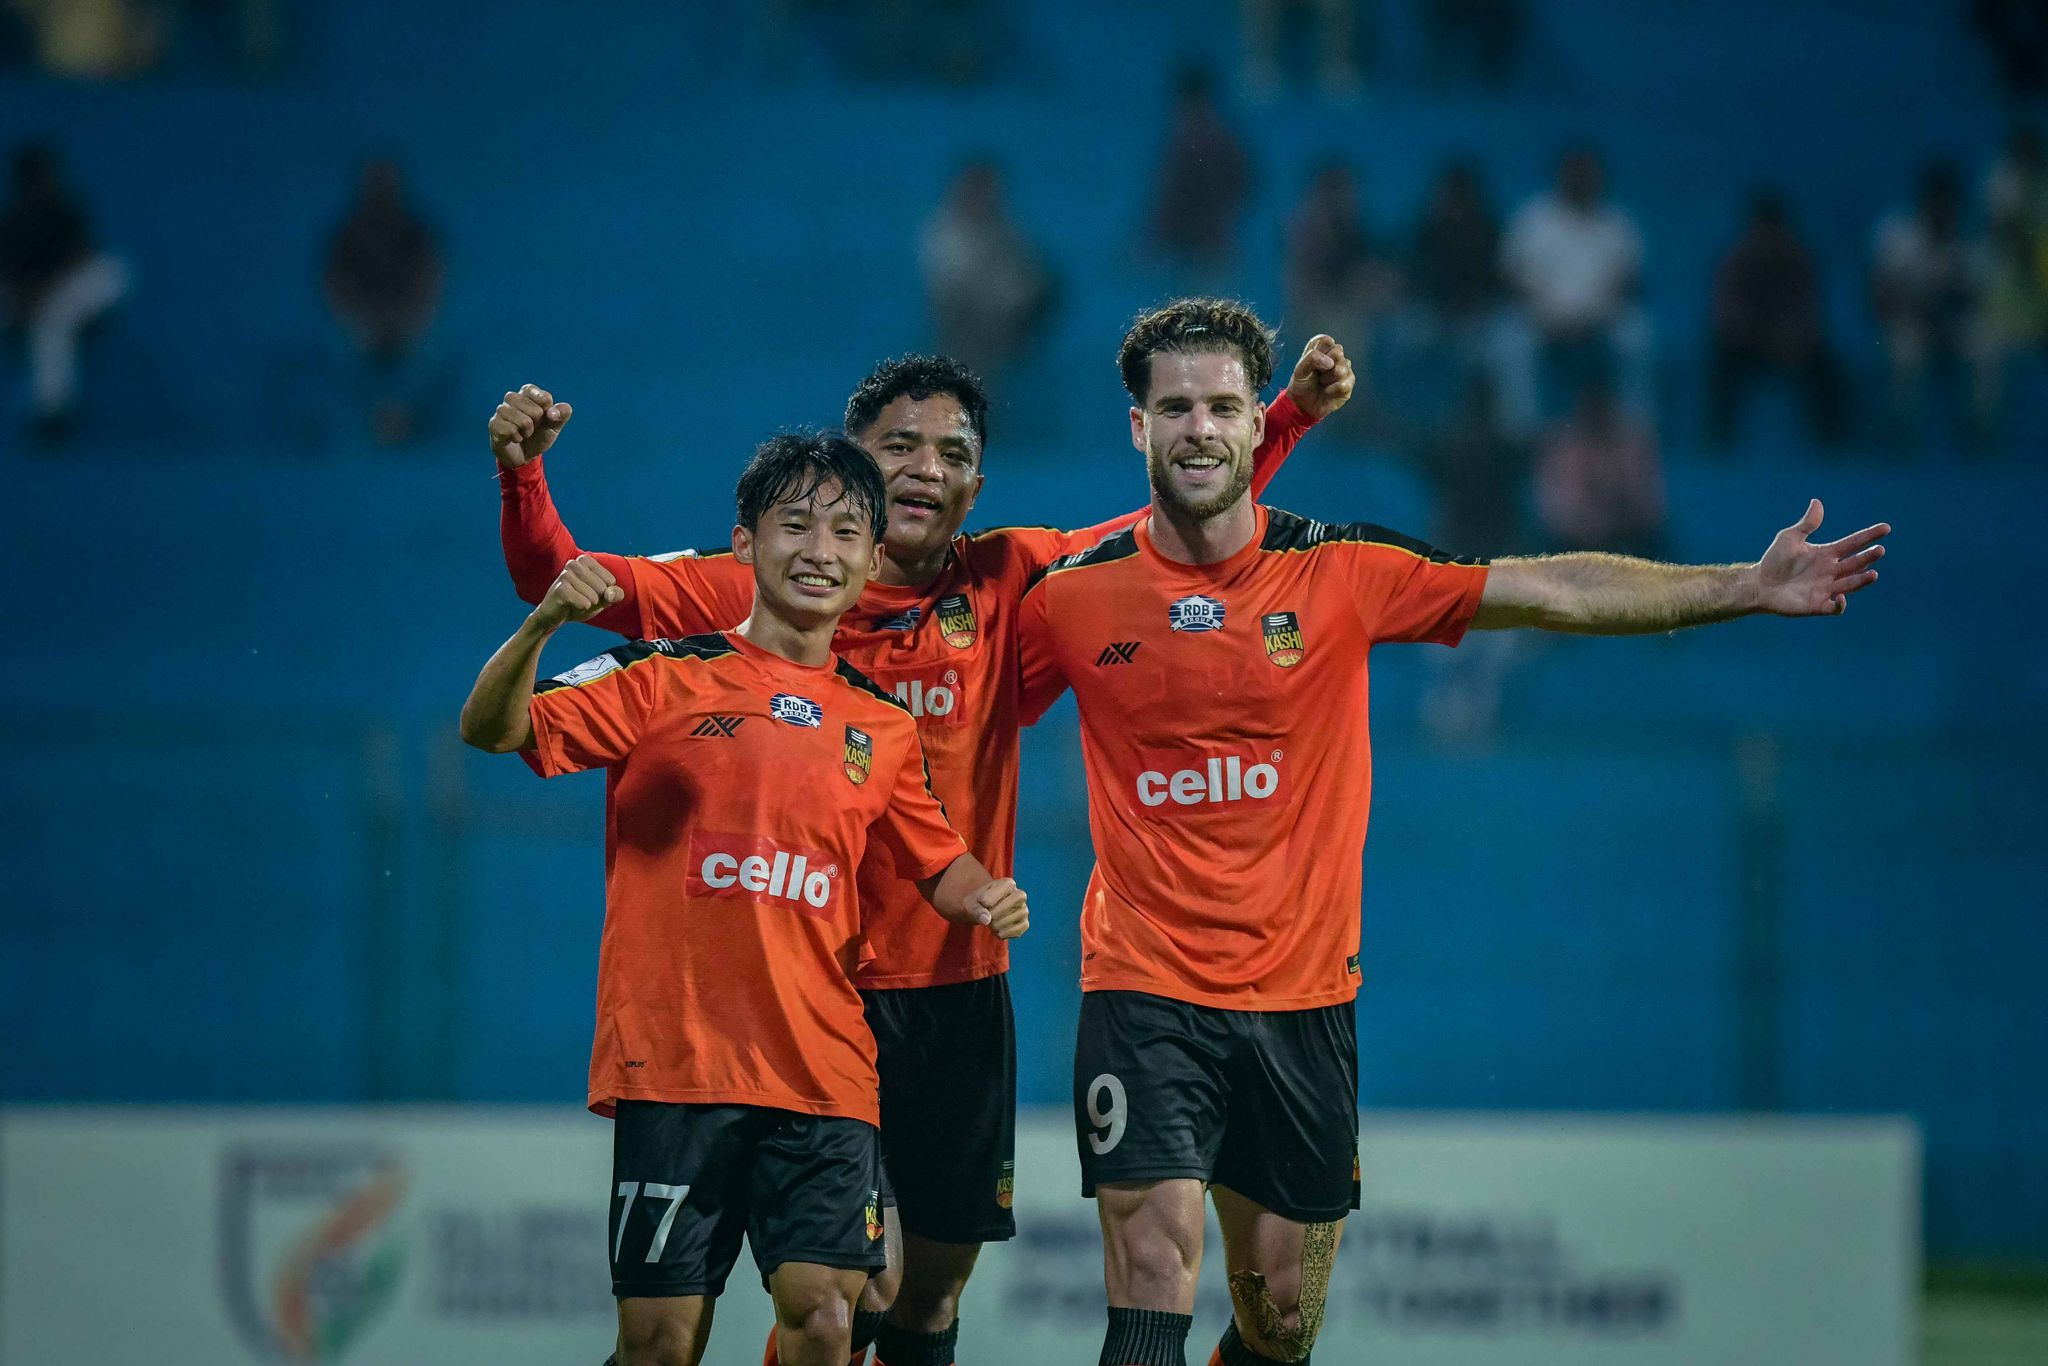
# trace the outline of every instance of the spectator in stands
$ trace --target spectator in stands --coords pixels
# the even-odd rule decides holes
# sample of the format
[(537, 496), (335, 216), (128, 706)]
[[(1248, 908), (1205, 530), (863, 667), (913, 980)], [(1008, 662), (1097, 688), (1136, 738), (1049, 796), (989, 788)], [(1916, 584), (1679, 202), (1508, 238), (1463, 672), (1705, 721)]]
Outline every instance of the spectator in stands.
[(1474, 163), (1456, 159), (1441, 171), (1411, 237), (1404, 282), (1410, 306), (1402, 320), (1404, 366), (1400, 391), (1425, 433), (1452, 421), (1476, 378), (1486, 378), (1498, 421), (1527, 439), (1534, 414), (1509, 412), (1502, 404), (1505, 361), (1501, 312), (1500, 225)]
[(1972, 8), (1978, 27), (2009, 89), (2022, 94), (2039, 94), (2048, 84), (2048, 0), (1973, 0)]
[(1840, 371), (1827, 339), (1815, 263), (1776, 190), (1764, 190), (1753, 199), (1747, 227), (1718, 264), (1714, 292), (1708, 404), (1708, 436), (1716, 447), (1729, 444), (1741, 402), (1757, 380), (1773, 373), (1790, 380), (1798, 388), (1813, 436), (1826, 446), (1840, 444), (1844, 417)]
[(1246, 68), (1244, 77), (1247, 90), (1260, 98), (1276, 95), (1284, 85), (1283, 32), (1291, 18), (1302, 12), (1311, 12), (1316, 26), (1307, 32), (1291, 35), (1314, 41), (1297, 44), (1303, 50), (1313, 50), (1318, 56), (1318, 79), (1324, 95), (1334, 100), (1353, 100), (1363, 88), (1359, 67), (1364, 19), (1359, 0), (1240, 0)]
[(1039, 252), (1006, 213), (998, 168), (987, 160), (976, 160), (961, 170), (946, 198), (925, 223), (920, 244), (920, 264), (941, 350), (993, 379), (1021, 357), (1043, 333), (1057, 290)]
[(1250, 157), (1216, 105), (1211, 77), (1201, 68), (1189, 68), (1178, 78), (1166, 149), (1161, 166), (1151, 234), (1152, 245), (1177, 273), (1181, 292), (1226, 293), (1252, 176)]
[(1583, 383), (1572, 411), (1547, 434), (1536, 459), (1535, 486), (1537, 508), (1550, 548), (1556, 551), (1604, 550), (1662, 559), (1666, 510), (1666, 492), (1658, 444), (1651, 428), (1626, 413), (1612, 387), (1595, 374)]
[(323, 280), (332, 313), (355, 350), (374, 437), (383, 444), (398, 444), (410, 438), (422, 424), (437, 393), (437, 368), (422, 343), (439, 310), (444, 282), (444, 263), (436, 232), (411, 208), (399, 168), (390, 160), (373, 160), (364, 167), (357, 197), (328, 245)]
[(1524, 203), (1511, 220), (1502, 249), (1502, 269), (1527, 322), (1515, 360), (1515, 406), (1547, 414), (1557, 409), (1557, 395), (1575, 393), (1594, 372), (1615, 376), (1622, 401), (1638, 416), (1647, 418), (1651, 409), (1649, 326), (1638, 303), (1643, 251), (1640, 235), (1631, 215), (1604, 199), (1604, 167), (1595, 152), (1582, 147), (1568, 151), (1561, 159), (1556, 189)]
[[(1964, 371), (1981, 356), (1981, 334), (1977, 320), (1979, 286), (1977, 261), (1962, 229), (1960, 180), (1952, 164), (1934, 163), (1923, 172), (1915, 207), (1886, 215), (1876, 233), (1872, 279), (1872, 302), (1889, 358), (1891, 411), (1899, 435), (1910, 436), (1921, 431), (1925, 389), (1931, 379), (1940, 379), (1953, 393), (1962, 391)], [(1985, 413), (1976, 410), (1965, 436), (1972, 444), (1983, 435)]]
[(1459, 553), (1495, 556), (1515, 553), (1523, 549), (1523, 512), (1529, 472), (1525, 449), (1502, 429), (1492, 381), (1481, 373), (1469, 377), (1450, 425), (1427, 440), (1422, 447), (1422, 470), (1435, 495), (1434, 543)]
[(128, 276), (123, 262), (97, 248), (81, 207), (64, 184), (54, 151), (41, 144), (27, 144), (16, 150), (10, 198), (0, 213), (0, 314), (9, 335), (25, 343), (30, 377), (34, 431), (45, 441), (60, 438), (73, 418), (80, 386), (80, 340), (87, 326), (107, 312), (127, 292)]
[(1430, 78), (1439, 84), (1476, 82), (1495, 89), (1509, 83), (1519, 62), (1524, 32), (1524, 8), (1520, 0), (1416, 0)]
[(152, 6), (133, 0), (8, 0), (34, 34), (38, 61), (49, 74), (78, 80), (113, 81), (140, 74), (156, 64), (164, 49), (164, 17)]
[(2048, 339), (2048, 160), (2037, 132), (2024, 127), (2013, 134), (2004, 156), (1990, 170), (1984, 189), (1988, 236), (1980, 327), (1983, 349), (1978, 370), (1977, 408), (1986, 423), (1995, 421), (2001, 407), (2006, 373), (2013, 359), (2024, 352), (2039, 350)]
[(1356, 430), (1360, 420), (1372, 420), (1372, 358), (1376, 325), (1394, 301), (1399, 286), (1397, 267), (1378, 251), (1363, 221), (1357, 180), (1348, 164), (1333, 160), (1318, 168), (1287, 226), (1287, 297), (1291, 329), (1305, 335), (1325, 333), (1342, 338), (1358, 374), (1353, 400), (1333, 420), (1339, 431)]

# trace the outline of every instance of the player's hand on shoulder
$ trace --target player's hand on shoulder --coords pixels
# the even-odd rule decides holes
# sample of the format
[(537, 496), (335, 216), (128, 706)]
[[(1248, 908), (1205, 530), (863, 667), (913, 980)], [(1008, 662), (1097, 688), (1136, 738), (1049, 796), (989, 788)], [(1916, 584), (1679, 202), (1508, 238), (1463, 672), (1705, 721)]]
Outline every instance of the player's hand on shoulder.
[(976, 913), (978, 919), (1000, 938), (1007, 940), (1019, 938), (1030, 927), (1026, 893), (1010, 878), (998, 878), (986, 883), (968, 898), (968, 904)]
[(515, 391), (508, 391), (487, 424), (493, 454), (502, 469), (515, 469), (543, 455), (550, 448), (573, 414), (570, 404), (557, 402), (551, 393), (535, 385), (528, 384)]
[(572, 621), (585, 621), (604, 609), (621, 601), (625, 595), (612, 572), (593, 556), (581, 554), (565, 566), (534, 611), (534, 617), (542, 626), (553, 627)]
[(1290, 379), (1287, 390), (1296, 407), (1313, 420), (1322, 420), (1341, 408), (1351, 398), (1355, 385), (1355, 370), (1340, 344), (1327, 334), (1319, 334), (1308, 341)]

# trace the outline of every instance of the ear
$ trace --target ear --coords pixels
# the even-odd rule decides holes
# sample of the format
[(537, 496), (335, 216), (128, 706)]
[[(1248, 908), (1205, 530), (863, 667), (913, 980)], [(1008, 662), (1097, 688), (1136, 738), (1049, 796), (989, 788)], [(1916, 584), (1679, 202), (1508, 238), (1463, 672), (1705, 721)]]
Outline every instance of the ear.
[(1267, 405), (1262, 402), (1254, 402), (1254, 418), (1252, 426), (1252, 434), (1254, 449), (1263, 443), (1266, 426)]
[(1145, 453), (1148, 449), (1145, 433), (1145, 416), (1142, 407), (1133, 405), (1129, 410), (1132, 443), (1135, 449)]
[(963, 508), (963, 515), (972, 512), (979, 495), (985, 483), (985, 476), (977, 471), (970, 486), (967, 499)]
[(732, 550), (736, 563), (751, 566), (753, 562), (752, 549), (752, 536), (746, 528), (736, 524), (733, 529), (731, 539)]
[(867, 578), (871, 581), (879, 577), (884, 553), (884, 547), (882, 542), (878, 540), (872, 546), (867, 569)]

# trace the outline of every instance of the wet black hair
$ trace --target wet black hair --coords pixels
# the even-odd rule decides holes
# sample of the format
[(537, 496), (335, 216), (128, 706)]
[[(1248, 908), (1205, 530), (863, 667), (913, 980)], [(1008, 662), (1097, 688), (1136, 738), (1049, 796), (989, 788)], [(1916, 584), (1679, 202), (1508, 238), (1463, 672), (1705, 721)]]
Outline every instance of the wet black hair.
[(906, 355), (881, 362), (856, 388), (847, 403), (844, 418), (845, 430), (856, 437), (870, 429), (886, 406), (901, 396), (921, 401), (943, 393), (958, 401), (975, 435), (977, 465), (987, 438), (988, 395), (980, 378), (969, 367), (947, 356)]
[(751, 533), (768, 510), (783, 503), (808, 501), (824, 484), (837, 481), (842, 491), (839, 501), (866, 520), (876, 540), (882, 539), (886, 525), (886, 489), (878, 466), (866, 450), (842, 436), (820, 432), (779, 433), (760, 445), (742, 474), (736, 489), (736, 521)]
[(1146, 402), (1150, 384), (1152, 356), (1162, 352), (1234, 352), (1241, 361), (1255, 402), (1272, 378), (1275, 334), (1249, 307), (1237, 301), (1208, 298), (1184, 298), (1138, 316), (1127, 333), (1118, 354), (1118, 366), (1125, 387), (1140, 405)]

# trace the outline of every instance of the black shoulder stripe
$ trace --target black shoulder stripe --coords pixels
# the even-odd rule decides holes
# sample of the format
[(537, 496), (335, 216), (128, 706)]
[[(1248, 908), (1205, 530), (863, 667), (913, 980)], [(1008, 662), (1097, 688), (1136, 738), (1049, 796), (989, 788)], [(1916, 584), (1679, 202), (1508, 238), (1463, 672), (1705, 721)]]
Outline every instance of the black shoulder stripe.
[(837, 662), (835, 673), (840, 680), (853, 688), (867, 693), (890, 706), (907, 713), (908, 709), (900, 700), (851, 664), (842, 659)]
[(1268, 551), (1306, 551), (1323, 545), (1349, 543), (1381, 545), (1400, 550), (1438, 564), (1480, 565), (1486, 562), (1482, 557), (1460, 556), (1439, 549), (1421, 540), (1376, 524), (1360, 522), (1338, 524), (1326, 523), (1271, 507), (1261, 548)]
[(713, 632), (659, 640), (650, 643), (660, 652), (678, 658), (696, 658), (709, 660), (737, 653), (736, 649), (722, 633)]
[(1068, 570), (1110, 563), (1129, 557), (1138, 552), (1134, 527), (1129, 527), (1108, 537), (1089, 548), (1059, 558), (1035, 572), (1024, 588), (1027, 593), (1049, 575)]
[(639, 557), (654, 562), (663, 563), (680, 559), (711, 559), (721, 557), (729, 557), (732, 553), (730, 545), (691, 549), (686, 549)]
[(533, 691), (538, 695), (559, 689), (581, 686), (661, 653), (660, 642), (641, 640), (623, 643), (555, 676), (537, 681)]
[(999, 535), (1006, 532), (1019, 531), (1050, 531), (1055, 532), (1060, 529), (1054, 526), (1039, 524), (1007, 524), (989, 527), (966, 533), (965, 539), (970, 540)]

